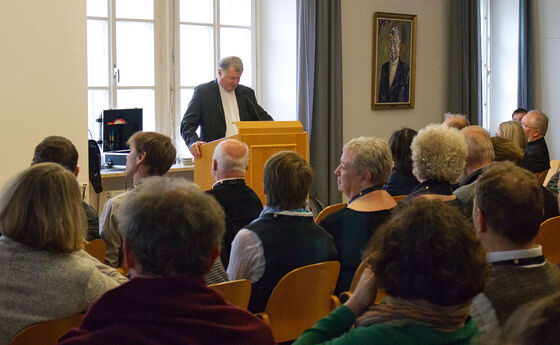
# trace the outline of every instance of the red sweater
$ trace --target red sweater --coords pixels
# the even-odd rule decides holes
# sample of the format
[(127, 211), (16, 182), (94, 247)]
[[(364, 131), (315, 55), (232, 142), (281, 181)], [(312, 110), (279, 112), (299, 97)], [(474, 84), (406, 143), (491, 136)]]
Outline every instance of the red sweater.
[(170, 344), (179, 345), (184, 344), (195, 345), (210, 344), (214, 345), (225, 344), (276, 344), (270, 330), (264, 323), (248, 312), (225, 302), (220, 294), (208, 288), (201, 277), (163, 277), (161, 278), (136, 278), (108, 292), (98, 299), (88, 310), (80, 327), (71, 330), (59, 340), (58, 345), (83, 344), (99, 345), (112, 344), (134, 344), (165, 345)]

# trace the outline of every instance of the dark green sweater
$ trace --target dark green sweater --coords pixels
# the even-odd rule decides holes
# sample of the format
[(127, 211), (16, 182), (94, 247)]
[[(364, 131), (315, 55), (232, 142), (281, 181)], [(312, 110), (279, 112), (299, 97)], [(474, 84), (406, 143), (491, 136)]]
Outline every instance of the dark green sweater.
[(341, 306), (326, 317), (318, 321), (314, 327), (306, 331), (293, 345), (327, 344), (332, 345), (353, 345), (357, 344), (364, 345), (372, 344), (395, 345), (419, 344), (426, 345), (433, 345), (448, 344), (459, 345), (478, 344), (478, 332), (475, 322), (469, 317), (468, 321), (464, 327), (454, 332), (443, 332), (418, 324), (414, 324), (403, 326), (394, 326), (383, 324), (376, 324), (365, 327), (351, 328), (355, 320), (354, 314), (345, 306)]

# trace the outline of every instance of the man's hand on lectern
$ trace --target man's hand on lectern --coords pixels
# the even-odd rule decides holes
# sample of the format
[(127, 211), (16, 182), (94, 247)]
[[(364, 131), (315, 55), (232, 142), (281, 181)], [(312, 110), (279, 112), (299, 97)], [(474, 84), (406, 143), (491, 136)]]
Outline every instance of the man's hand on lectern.
[(198, 159), (199, 158), (201, 157), (199, 146), (203, 144), (206, 144), (206, 142), (202, 141), (195, 141), (189, 148), (189, 149), (194, 158)]

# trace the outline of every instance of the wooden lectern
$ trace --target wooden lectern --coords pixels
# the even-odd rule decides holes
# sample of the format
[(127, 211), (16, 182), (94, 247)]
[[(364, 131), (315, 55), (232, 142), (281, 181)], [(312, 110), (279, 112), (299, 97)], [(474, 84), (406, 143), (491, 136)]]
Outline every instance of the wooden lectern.
[(249, 148), (249, 167), (245, 179), (248, 186), (252, 188), (259, 197), (264, 205), (266, 202), (263, 189), (263, 169), (266, 162), (270, 156), (277, 152), (286, 150), (298, 152), (306, 161), (309, 161), (308, 137), (308, 133), (303, 131), (303, 125), (298, 121), (244, 121), (240, 122), (234, 122), (238, 129), (238, 134), (210, 142), (200, 146), (201, 158), (194, 160), (194, 182), (203, 190), (209, 190), (215, 182), (211, 175), (211, 168), (213, 153), (216, 146), (219, 142), (229, 139), (236, 139), (247, 144)]

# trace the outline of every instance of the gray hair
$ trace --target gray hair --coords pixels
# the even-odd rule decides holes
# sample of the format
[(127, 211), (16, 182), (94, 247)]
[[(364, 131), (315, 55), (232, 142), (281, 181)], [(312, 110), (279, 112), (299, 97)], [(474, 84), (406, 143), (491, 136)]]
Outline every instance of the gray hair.
[(217, 69), (222, 71), (226, 71), (231, 67), (233, 67), (236, 72), (243, 72), (243, 65), (242, 61), (239, 57), (233, 56), (229, 56), (221, 59), (218, 63)]
[(527, 138), (522, 126), (520, 122), (511, 120), (511, 121), (502, 122), (499, 126), (499, 132), (502, 138), (511, 140), (523, 150), (527, 147)]
[(540, 130), (540, 135), (545, 136), (547, 132), (548, 128), (548, 124), (549, 120), (546, 114), (538, 110), (532, 110), (527, 113), (528, 114), (535, 114), (536, 116), (532, 124), (534, 126)]
[(363, 136), (351, 140), (344, 146), (343, 151), (351, 150), (354, 155), (351, 163), (353, 168), (360, 174), (367, 171), (371, 173), (371, 183), (375, 185), (379, 184), (386, 183), (391, 173), (393, 162), (391, 150), (387, 142), (383, 139), (372, 137), (363, 137)]
[(393, 26), (390, 30), (389, 32), (390, 36), (398, 36), (399, 43), (400, 42), (402, 41), (402, 37), (400, 28), (397, 26)]
[(118, 214), (119, 231), (137, 260), (142, 273), (164, 276), (182, 275), (203, 276), (211, 266), (210, 254), (219, 249), (225, 230), (225, 215), (219, 203), (211, 196), (202, 192), (197, 186), (185, 180), (159, 176), (145, 179), (138, 187), (127, 195), (123, 201)]
[(245, 148), (245, 153), (243, 157), (239, 158), (235, 158), (228, 154), (224, 148), (227, 144), (229, 140), (226, 140), (219, 142), (214, 151), (213, 157), (218, 163), (219, 170), (224, 173), (232, 173), (236, 172), (238, 173), (245, 174), (247, 170), (248, 166), (249, 158), (249, 151), (248, 147), (246, 143), (240, 142)]
[(420, 180), (427, 180), (446, 181), (452, 183), (456, 183), (462, 172), (464, 167), (467, 154), (467, 148), (465, 139), (459, 130), (440, 124), (431, 124), (420, 130), (418, 134), (413, 140), (411, 144), (413, 167), (413, 175)]
[(465, 137), (467, 148), (466, 166), (472, 166), (492, 161), (494, 158), (494, 151), (490, 135), (482, 126), (472, 125), (466, 127), (461, 130), (461, 134)]

